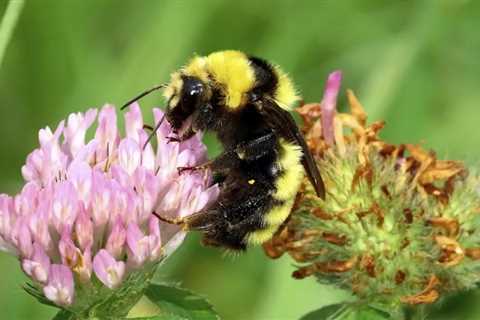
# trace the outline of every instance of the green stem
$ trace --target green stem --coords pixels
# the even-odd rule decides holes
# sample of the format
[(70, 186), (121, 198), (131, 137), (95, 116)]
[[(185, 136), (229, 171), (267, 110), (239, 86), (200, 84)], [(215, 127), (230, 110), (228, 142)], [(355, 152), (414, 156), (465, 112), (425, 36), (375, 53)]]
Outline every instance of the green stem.
[(11, 37), (19, 16), (24, 6), (25, 0), (10, 0), (7, 7), (1, 22), (0, 27), (0, 66), (1, 66), (4, 56), (7, 47), (10, 41)]
[(416, 306), (414, 314), (412, 318), (412, 320), (424, 320), (427, 318), (426, 309), (424, 305), (421, 305), (417, 307)]

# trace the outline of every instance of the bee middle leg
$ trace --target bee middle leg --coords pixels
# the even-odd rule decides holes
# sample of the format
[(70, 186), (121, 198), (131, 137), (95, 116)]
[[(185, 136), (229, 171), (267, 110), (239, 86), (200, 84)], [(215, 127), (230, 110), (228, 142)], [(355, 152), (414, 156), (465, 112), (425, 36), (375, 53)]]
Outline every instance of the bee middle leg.
[(259, 137), (245, 142), (240, 143), (233, 148), (224, 152), (215, 158), (202, 164), (196, 166), (182, 167), (177, 168), (179, 174), (189, 171), (203, 170), (210, 169), (215, 172), (224, 171), (230, 169), (235, 169), (243, 161), (249, 162), (257, 160), (276, 150), (277, 138), (274, 132), (269, 132)]

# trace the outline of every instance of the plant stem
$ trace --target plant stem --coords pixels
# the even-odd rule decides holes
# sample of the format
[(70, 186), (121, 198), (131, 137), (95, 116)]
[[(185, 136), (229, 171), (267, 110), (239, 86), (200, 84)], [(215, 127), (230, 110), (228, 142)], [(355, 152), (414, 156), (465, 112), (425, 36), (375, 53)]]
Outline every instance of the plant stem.
[(25, 0), (10, 0), (8, 4), (0, 25), (0, 67), (1, 67), (6, 49), (9, 43), (15, 26), (18, 20), (18, 18), (24, 6)]

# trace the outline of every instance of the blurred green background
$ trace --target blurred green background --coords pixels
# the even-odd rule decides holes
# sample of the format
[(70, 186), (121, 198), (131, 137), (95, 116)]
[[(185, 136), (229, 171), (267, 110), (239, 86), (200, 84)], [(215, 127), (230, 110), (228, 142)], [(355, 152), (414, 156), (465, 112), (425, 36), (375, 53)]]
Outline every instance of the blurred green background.
[[(119, 105), (143, 89), (164, 81), (194, 53), (203, 54), (222, 49), (239, 49), (278, 63), (293, 77), (307, 102), (320, 100), (326, 75), (336, 68), (344, 71), (343, 89), (352, 87), (366, 108), (371, 120), (386, 119), (388, 124), (382, 136), (393, 142), (421, 142), (437, 151), (438, 156), (464, 160), (475, 166), (480, 156), (480, 105), (480, 36), (480, 2), (455, 0), (409, 1), (244, 1), (204, 0), (200, 1), (31, 0), (26, 3), (0, 69), (0, 192), (16, 193), (22, 185), (20, 170), (27, 154), (37, 145), (37, 131), (47, 125), (54, 126), (69, 113), (112, 102)], [(306, 312), (346, 297), (341, 291), (317, 285), (312, 279), (297, 281), (291, 280), (292, 262), (285, 257), (277, 261), (266, 260), (259, 247), (237, 257), (224, 257), (221, 251), (200, 247), (198, 235), (191, 235), (185, 245), (168, 261), (160, 277), (180, 281), (183, 285), (207, 296), (225, 319), (295, 319)], [(38, 304), (19, 287), (24, 279), (15, 258), (0, 254), (0, 307), (2, 319), (49, 319), (55, 310)], [(456, 312), (454, 319), (478, 319), (480, 293), (471, 292), (444, 303), (438, 319)], [(144, 110), (163, 104), (159, 94), (143, 101)], [(218, 146), (208, 138), (211, 154), (218, 152)], [(0, 0), (0, 12), (4, 12), (7, 0)], [(339, 103), (346, 101), (343, 93)]]

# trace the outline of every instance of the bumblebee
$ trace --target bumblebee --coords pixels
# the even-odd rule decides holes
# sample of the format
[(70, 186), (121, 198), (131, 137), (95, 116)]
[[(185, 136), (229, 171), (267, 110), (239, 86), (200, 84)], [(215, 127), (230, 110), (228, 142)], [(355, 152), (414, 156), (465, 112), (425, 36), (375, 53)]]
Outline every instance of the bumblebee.
[[(289, 111), (298, 98), (292, 82), (281, 69), (260, 58), (249, 56), (239, 51), (218, 51), (206, 56), (196, 56), (184, 67), (171, 75), (171, 83), (150, 89), (131, 100), (128, 104), (155, 90), (163, 88), (167, 104), (165, 115), (178, 136), (175, 140), (182, 141), (191, 137), (198, 131), (214, 131), (225, 150), (219, 156), (199, 166), (179, 168), (179, 171), (210, 169), (220, 186), (220, 195), (212, 206), (190, 216), (174, 220), (163, 217), (158, 213), (154, 213), (163, 221), (181, 225), (187, 230), (196, 230), (203, 233), (203, 244), (235, 250), (245, 250), (248, 246), (262, 243), (270, 239), (288, 217), (305, 172), (319, 197), (325, 198), (325, 189), (319, 171), (302, 135)], [(188, 118), (188, 127), (184, 128)]]

